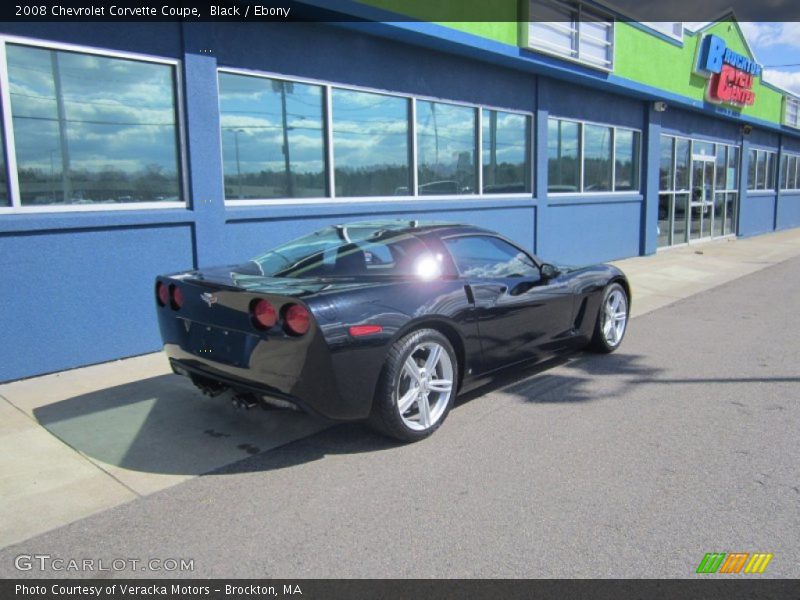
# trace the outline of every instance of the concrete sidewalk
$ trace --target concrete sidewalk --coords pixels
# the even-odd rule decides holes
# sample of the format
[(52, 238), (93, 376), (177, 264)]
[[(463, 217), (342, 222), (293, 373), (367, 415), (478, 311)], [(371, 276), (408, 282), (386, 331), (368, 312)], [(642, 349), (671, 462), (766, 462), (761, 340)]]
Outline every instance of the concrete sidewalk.
[[(328, 425), (294, 412), (253, 410), (240, 415), (221, 398), (204, 399), (185, 378), (172, 375), (162, 354), (157, 353), (0, 385), (0, 548), (105, 509), (157, 491), (247, 457), (316, 433)], [(725, 240), (665, 251), (654, 256), (629, 259), (615, 262), (628, 274), (632, 285), (634, 317), (796, 256), (800, 256), (800, 229), (740, 240)]]

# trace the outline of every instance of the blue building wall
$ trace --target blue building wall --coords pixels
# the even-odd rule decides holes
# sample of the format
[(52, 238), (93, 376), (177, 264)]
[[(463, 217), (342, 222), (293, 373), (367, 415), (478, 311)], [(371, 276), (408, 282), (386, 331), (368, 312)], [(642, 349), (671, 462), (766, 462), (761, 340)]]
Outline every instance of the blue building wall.
[(800, 227), (800, 192), (795, 191), (791, 192), (781, 192), (777, 200), (775, 229), (780, 230), (796, 227)]
[[(77, 23), (0, 23), (2, 33), (178, 59), (182, 83), (187, 207), (181, 209), (13, 214), (0, 214), (0, 323), (4, 343), (0, 347), (0, 382), (157, 350), (161, 346), (154, 317), (153, 280), (155, 274), (246, 259), (271, 246), (330, 223), (377, 218), (434, 219), (472, 223), (502, 232), (552, 262), (576, 264), (655, 252), (655, 237), (650, 230), (657, 206), (658, 136), (662, 131), (747, 145), (737, 124), (683, 111), (653, 112), (652, 102), (552, 80), (524, 69), (488, 63), (436, 49), (327, 25), (206, 23), (92, 24), (91, 30)], [(534, 115), (534, 192), (511, 198), (426, 198), (418, 200), (309, 203), (273, 206), (228, 206), (224, 205), (217, 88), (217, 66), (241, 68), (530, 112)], [(641, 194), (585, 197), (548, 196), (546, 132), (549, 115), (637, 128), (643, 132)], [(800, 225), (800, 196), (749, 197), (743, 194), (739, 233), (747, 235)], [(778, 144), (778, 136), (764, 132), (751, 136), (756, 144)], [(800, 148), (800, 141), (785, 137), (784, 146)]]

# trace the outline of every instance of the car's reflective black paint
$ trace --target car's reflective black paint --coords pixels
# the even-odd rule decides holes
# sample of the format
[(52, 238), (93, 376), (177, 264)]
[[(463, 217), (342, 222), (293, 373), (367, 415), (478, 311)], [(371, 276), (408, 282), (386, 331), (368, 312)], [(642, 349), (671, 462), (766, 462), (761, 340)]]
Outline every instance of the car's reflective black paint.
[[(368, 417), (380, 374), (390, 346), (406, 333), (423, 327), (438, 329), (450, 340), (458, 359), (462, 392), (489, 372), (523, 361), (535, 361), (580, 348), (591, 340), (605, 287), (612, 281), (620, 282), (631, 296), (623, 272), (610, 265), (554, 269), (529, 255), (537, 267), (538, 276), (485, 278), (460, 276), (442, 239), (458, 235), (498, 235), (473, 226), (382, 223), (381, 228), (412, 235), (441, 261), (441, 275), (431, 279), (409, 276), (379, 276), (295, 279), (263, 277), (253, 263), (202, 270), (158, 277), (156, 282), (181, 288), (184, 304), (177, 310), (168, 304), (157, 308), (159, 323), (167, 354), (175, 371), (192, 377), (199, 385), (217, 381), (235, 390), (289, 401), (306, 410), (332, 419), (355, 420)], [(307, 334), (292, 335), (284, 329), (283, 312), (291, 302), (307, 307), (313, 317)], [(264, 332), (254, 326), (248, 307), (255, 298), (266, 298), (279, 313), (278, 324)], [(355, 337), (349, 331), (355, 325), (380, 325), (381, 332)]]

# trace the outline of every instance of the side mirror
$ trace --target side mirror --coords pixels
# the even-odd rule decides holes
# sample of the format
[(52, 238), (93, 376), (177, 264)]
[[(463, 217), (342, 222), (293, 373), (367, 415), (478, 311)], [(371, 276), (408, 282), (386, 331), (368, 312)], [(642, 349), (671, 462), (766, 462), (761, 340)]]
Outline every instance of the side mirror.
[(560, 272), (554, 265), (547, 263), (543, 263), (540, 268), (541, 276), (544, 281), (548, 281), (558, 276)]

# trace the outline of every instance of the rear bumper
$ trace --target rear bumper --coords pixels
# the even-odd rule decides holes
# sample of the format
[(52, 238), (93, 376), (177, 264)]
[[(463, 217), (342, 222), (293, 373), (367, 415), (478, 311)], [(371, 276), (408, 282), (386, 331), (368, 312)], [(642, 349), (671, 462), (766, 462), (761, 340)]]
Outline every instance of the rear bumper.
[(221, 371), (201, 362), (188, 358), (179, 359), (169, 357), (170, 365), (174, 373), (190, 377), (197, 376), (219, 382), (236, 391), (249, 392), (258, 397), (265, 396), (290, 402), (305, 412), (318, 417), (331, 418), (321, 414), (318, 410), (301, 399), (282, 392), (275, 387), (249, 380), (241, 379)]

